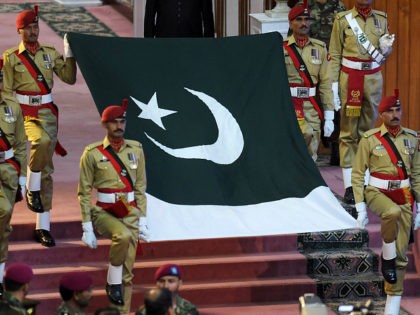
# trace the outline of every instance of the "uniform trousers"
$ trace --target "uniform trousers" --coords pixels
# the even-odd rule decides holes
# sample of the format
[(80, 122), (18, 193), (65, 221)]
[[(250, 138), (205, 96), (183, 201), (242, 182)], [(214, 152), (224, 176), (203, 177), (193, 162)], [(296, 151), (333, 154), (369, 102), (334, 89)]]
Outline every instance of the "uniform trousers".
[(97, 232), (107, 238), (111, 239), (111, 246), (109, 256), (109, 262), (114, 266), (123, 265), (123, 270), (122, 279), (124, 299), (125, 306), (120, 307), (121, 313), (129, 313), (130, 309), (133, 273), (132, 271), (136, 256), (138, 241), (138, 237), (139, 233), (138, 228), (138, 221), (141, 214), (139, 209), (131, 206), (129, 213), (123, 218), (117, 218), (97, 206), (95, 206), (92, 211), (92, 220)]
[(16, 195), (18, 187), (18, 175), (17, 171), (13, 165), (9, 163), (1, 163), (0, 166), (0, 233), (0, 263), (5, 262), (8, 256), (8, 250), (9, 236), (12, 231), (12, 227), (10, 224), (12, 213), (15, 202)]
[(52, 113), (50, 109), (46, 108), (39, 111), (39, 119), (25, 119), (25, 130), (28, 140), (31, 144), (29, 162), (28, 166), (33, 171), (41, 171), (41, 198), (44, 209), (47, 211), (52, 208), (53, 182), (52, 175), (54, 171), (53, 158), (54, 151), (57, 140), (57, 119)]
[(320, 141), (321, 133), (321, 121), (317, 112), (310, 101), (304, 101), (303, 105), (304, 113), (304, 120), (300, 124), (300, 128), (310, 155), (315, 162), (317, 158), (317, 152)]
[(368, 208), (371, 210), (381, 218), (381, 232), (382, 238), (387, 244), (396, 240), (396, 251), (397, 255), (396, 260), (397, 282), (398, 283), (392, 284), (385, 282), (385, 292), (389, 295), (403, 295), (403, 285), (405, 273), (408, 262), (406, 254), (408, 247), (409, 240), (412, 223), (412, 208), (410, 202), (403, 205), (399, 205), (397, 204), (376, 188), (372, 186), (367, 186), (365, 190), (365, 198)]
[(340, 73), (340, 97), (342, 106), (341, 110), (339, 143), (340, 159), (340, 166), (343, 168), (351, 168), (356, 153), (359, 140), (365, 132), (373, 128), (378, 117), (378, 107), (382, 97), (383, 78), (380, 71), (375, 73), (364, 76), (364, 88), (360, 116), (346, 116), (346, 107), (348, 91), (348, 74), (342, 71)]

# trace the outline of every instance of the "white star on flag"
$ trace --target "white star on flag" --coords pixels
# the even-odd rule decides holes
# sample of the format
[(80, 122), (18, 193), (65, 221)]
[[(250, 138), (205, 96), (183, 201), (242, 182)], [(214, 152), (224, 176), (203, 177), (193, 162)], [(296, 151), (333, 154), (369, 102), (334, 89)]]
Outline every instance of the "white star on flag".
[(177, 111), (167, 110), (168, 109), (159, 108), (156, 95), (156, 91), (149, 101), (148, 104), (146, 104), (130, 96), (132, 99), (142, 111), (138, 117), (140, 118), (153, 120), (152, 121), (163, 129), (166, 130), (166, 129), (163, 124), (161, 118), (167, 116), (171, 114), (177, 113)]

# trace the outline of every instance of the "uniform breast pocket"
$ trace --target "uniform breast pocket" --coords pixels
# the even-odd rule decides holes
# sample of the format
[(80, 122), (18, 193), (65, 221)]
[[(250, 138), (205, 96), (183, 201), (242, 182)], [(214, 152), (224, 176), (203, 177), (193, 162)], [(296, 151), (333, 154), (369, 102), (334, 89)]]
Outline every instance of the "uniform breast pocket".
[(371, 163), (377, 167), (384, 167), (389, 166), (392, 162), (385, 148), (379, 147), (381, 148), (376, 148), (372, 150)]
[(284, 58), (286, 66), (287, 65), (292, 65), (293, 63), (291, 57), (290, 58), (289, 54), (284, 54)]

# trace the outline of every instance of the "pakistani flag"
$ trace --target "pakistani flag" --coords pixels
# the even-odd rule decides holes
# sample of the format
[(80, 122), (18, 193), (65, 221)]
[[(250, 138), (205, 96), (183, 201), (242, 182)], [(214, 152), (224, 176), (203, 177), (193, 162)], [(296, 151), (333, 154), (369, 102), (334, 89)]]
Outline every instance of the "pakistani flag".
[(308, 153), (296, 119), (288, 86), (283, 56), (282, 39), (279, 33), (217, 39), (156, 39), (99, 37), (70, 33), (69, 42), (100, 113), (108, 105), (121, 103), (122, 98), (129, 98), (126, 138), (141, 141), (145, 152), (147, 171), (148, 223), (154, 240), (171, 240), (266, 235), (334, 230), (355, 227), (355, 221), (341, 206), (325, 183)]

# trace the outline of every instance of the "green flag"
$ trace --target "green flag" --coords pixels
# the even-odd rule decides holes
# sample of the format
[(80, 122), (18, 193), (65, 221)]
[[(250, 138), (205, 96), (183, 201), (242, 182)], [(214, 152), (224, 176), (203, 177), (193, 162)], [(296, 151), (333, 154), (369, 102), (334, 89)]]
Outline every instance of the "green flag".
[[(295, 116), (289, 90), (283, 56), (282, 39), (279, 33), (217, 39), (147, 39), (98, 37), (71, 33), (68, 40), (100, 113), (108, 105), (121, 103), (122, 98), (129, 98), (126, 138), (138, 140), (143, 144), (146, 157), (148, 185), (148, 218), (154, 239), (178, 239), (289, 233), (346, 228), (354, 225), (354, 219), (343, 210), (325, 183), (308, 153)], [(302, 219), (308, 215), (316, 217), (315, 223), (306, 222), (302, 227)], [(331, 221), (327, 222), (316, 209), (327, 213)]]

